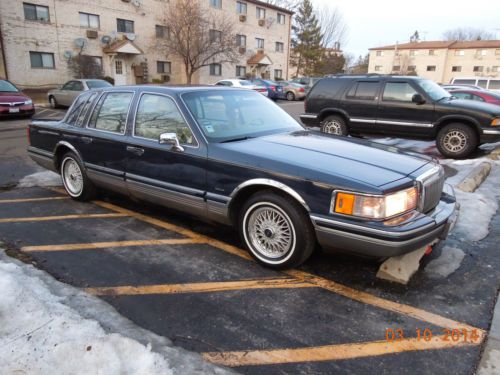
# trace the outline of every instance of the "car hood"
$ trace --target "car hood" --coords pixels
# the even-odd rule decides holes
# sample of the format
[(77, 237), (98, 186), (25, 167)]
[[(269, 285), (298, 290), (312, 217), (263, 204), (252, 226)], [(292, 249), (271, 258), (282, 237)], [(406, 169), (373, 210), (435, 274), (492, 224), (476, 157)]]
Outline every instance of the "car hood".
[(235, 162), (254, 167), (304, 178), (314, 181), (340, 186), (344, 182), (355, 180), (363, 184), (379, 187), (401, 179), (407, 177), (433, 160), (433, 159), (420, 154), (405, 152), (393, 147), (357, 139), (327, 135), (309, 131), (299, 131), (290, 133), (283, 133), (230, 143), (217, 144), (216, 147), (226, 152), (221, 154), (229, 158), (231, 162)]
[(458, 99), (453, 100), (441, 101), (442, 105), (459, 109), (464, 109), (476, 111), (480, 111), (486, 113), (496, 116), (500, 116), (500, 109), (497, 105), (489, 103), (481, 102), (472, 100)]
[(24, 93), (17, 92), (19, 93), (7, 92), (0, 92), (0, 102), (4, 102), (8, 103), (13, 102), (17, 102), (29, 100), (30, 98), (23, 94)]

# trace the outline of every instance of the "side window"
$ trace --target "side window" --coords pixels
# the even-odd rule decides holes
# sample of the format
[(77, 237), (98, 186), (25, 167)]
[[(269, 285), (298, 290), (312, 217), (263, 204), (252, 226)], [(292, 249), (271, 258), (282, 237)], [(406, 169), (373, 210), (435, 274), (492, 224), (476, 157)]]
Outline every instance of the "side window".
[(158, 141), (161, 133), (176, 133), (181, 144), (193, 145), (195, 142), (192, 132), (186, 123), (175, 103), (172, 99), (164, 96), (151, 94), (144, 94), (141, 98), (137, 111), (134, 132), (135, 136)]
[(471, 94), (472, 98), (472, 100), (484, 102), (485, 100), (481, 97), (477, 95)]
[(123, 134), (125, 130), (127, 116), (130, 104), (133, 97), (133, 93), (117, 92), (109, 92), (101, 97), (92, 115), (89, 125), (89, 127), (110, 132)]
[(73, 90), (74, 82), (75, 81), (71, 81), (69, 82), (68, 82), (60, 89), (65, 90)]
[(403, 82), (387, 82), (384, 89), (383, 96), (383, 101), (396, 101), (411, 102), (413, 97), (417, 92), (411, 87), (409, 83)]
[(78, 97), (70, 108), (64, 122), (70, 125), (75, 125), (75, 123), (81, 111), (89, 96), (89, 94), (83, 94)]
[(452, 96), (456, 97), (460, 99), (465, 99), (469, 100), (471, 99), (471, 95), (467, 93), (455, 92), (454, 93), (453, 91)]
[(72, 90), (75, 91), (83, 91), (84, 89), (82, 82), (76, 81), (75, 80), (73, 87), (72, 85)]
[(89, 110), (89, 109), (94, 101), (98, 94), (99, 93), (95, 92), (90, 94), (90, 96), (86, 94), (81, 96), (83, 96), (88, 97), (88, 99), (83, 106), (83, 107), (75, 123), (76, 126), (82, 127), (84, 121)]
[(365, 100), (374, 100), (377, 94), (379, 87), (380, 83), (377, 81), (359, 81), (351, 87), (351, 88), (346, 96), (352, 99)]

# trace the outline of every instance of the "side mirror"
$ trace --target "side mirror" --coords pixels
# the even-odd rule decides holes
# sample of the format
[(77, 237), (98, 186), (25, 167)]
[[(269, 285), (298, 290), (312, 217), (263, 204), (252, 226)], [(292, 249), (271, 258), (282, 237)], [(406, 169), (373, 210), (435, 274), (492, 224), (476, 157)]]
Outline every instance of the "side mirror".
[(420, 105), (425, 103), (426, 101), (423, 97), (422, 95), (417, 93), (418, 94), (414, 94), (412, 98), (412, 102), (417, 104)]
[(176, 133), (162, 133), (159, 138), (159, 142), (160, 144), (164, 144), (171, 145), (173, 150), (178, 151), (183, 153), (184, 149), (180, 144), (178, 139)]

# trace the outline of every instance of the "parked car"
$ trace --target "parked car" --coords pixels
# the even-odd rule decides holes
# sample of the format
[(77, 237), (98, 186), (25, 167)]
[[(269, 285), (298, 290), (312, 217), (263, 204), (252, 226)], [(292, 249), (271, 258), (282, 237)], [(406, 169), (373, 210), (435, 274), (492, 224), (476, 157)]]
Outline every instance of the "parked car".
[(305, 89), (305, 93), (307, 94), (316, 83), (317, 82), (323, 78), (321, 77), (297, 77), (292, 80), (293, 83), (297, 83), (303, 85)]
[(60, 89), (51, 90), (47, 93), (47, 97), (50, 105), (54, 108), (61, 106), (69, 107), (73, 103), (74, 99), (84, 91), (101, 88), (112, 87), (110, 83), (104, 80), (98, 79), (77, 79), (66, 82)]
[(305, 91), (305, 87), (304, 85), (292, 82), (282, 81), (283, 82), (279, 82), (284, 86), (284, 95), (287, 100), (291, 101), (304, 99), (306, 94)]
[(254, 91), (219, 87), (167, 87), (135, 86), (110, 88), (81, 94), (61, 122), (35, 121), (29, 125), (29, 155), (42, 166), (60, 173), (67, 193), (76, 200), (84, 201), (93, 198), (96, 187), (108, 189), (185, 212), (207, 220), (233, 225), (239, 229), (243, 242), (257, 262), (272, 268), (296, 267), (308, 258), (318, 243), (326, 250), (338, 250), (379, 258), (404, 254), (446, 237), (455, 215), (455, 201), (452, 191), (444, 186), (444, 169), (429, 157), (419, 156), (370, 142), (307, 131), (278, 106)]
[(251, 89), (256, 91), (264, 95), (264, 96), (268, 96), (268, 91), (266, 87), (265, 86), (257, 85), (247, 80), (239, 79), (224, 79), (226, 80), (221, 80), (215, 83), (216, 86), (221, 86), (241, 88)]
[(276, 82), (269, 80), (262, 79), (258, 78), (255, 78), (250, 81), (257, 85), (266, 87), (268, 94), (268, 98), (269, 98), (275, 101), (278, 99), (284, 99), (284, 87), (280, 84)]
[(9, 116), (33, 116), (35, 109), (32, 99), (28, 96), (22, 93), (14, 84), (7, 80), (0, 80), (0, 119)]
[(456, 99), (448, 92), (431, 80), (415, 77), (384, 75), (367, 75), (363, 76), (343, 75), (335, 77), (326, 78), (318, 82), (306, 98), (305, 113), (300, 116), (302, 122), (309, 126), (320, 126), (323, 132), (341, 135), (354, 134), (382, 134), (388, 136), (394, 136), (429, 139), (436, 139), (438, 149), (445, 157), (460, 158), (468, 156), (481, 144), (500, 140), (500, 107), (490, 104)]
[(441, 85), (441, 87), (448, 91), (453, 90), (469, 89), (480, 90), (486, 90), (476, 85), (469, 85), (465, 84), (461, 85), (456, 85), (448, 84), (446, 85)]
[(493, 104), (500, 105), (500, 94), (492, 91), (480, 90), (461, 89), (459, 90), (451, 90), (449, 91), (451, 95), (459, 99), (474, 100), (476, 101), (489, 103)]
[(457, 85), (471, 85), (478, 86), (484, 89), (496, 91), (500, 91), (500, 78), (478, 77), (460, 77), (458, 78), (453, 78), (450, 84)]

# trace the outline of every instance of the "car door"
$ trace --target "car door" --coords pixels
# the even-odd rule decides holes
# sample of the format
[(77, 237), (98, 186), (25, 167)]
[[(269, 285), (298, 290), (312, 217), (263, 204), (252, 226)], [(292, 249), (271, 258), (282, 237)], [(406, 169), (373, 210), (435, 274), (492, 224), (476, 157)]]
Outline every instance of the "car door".
[[(172, 97), (165, 94), (145, 92), (138, 99), (134, 123), (127, 142), (126, 182), (129, 193), (135, 197), (157, 203), (196, 215), (205, 216), (206, 212), (205, 192), (206, 188), (206, 147), (198, 142), (176, 102)], [(180, 148), (173, 146), (159, 143), (159, 136), (164, 133), (175, 133), (180, 143)]]
[(126, 155), (126, 125), (129, 118), (129, 111), (134, 95), (134, 91), (110, 91), (102, 94), (98, 100), (88, 121), (87, 127), (83, 129), (80, 138), (80, 151), (89, 177), (98, 185), (113, 190), (126, 193), (125, 179)]
[(376, 132), (377, 130), (375, 126), (377, 117), (379, 97), (381, 82), (380, 80), (355, 80), (346, 90), (341, 103), (341, 108), (350, 116), (349, 125), (351, 131), (372, 132)]
[(410, 81), (394, 79), (390, 79), (385, 82), (379, 104), (377, 122), (377, 127), (380, 132), (388, 132), (389, 134), (412, 135), (425, 135), (429, 133), (429, 128), (432, 128), (434, 119), (434, 104), (431, 100), (427, 100), (423, 103), (415, 103), (411, 100), (415, 94), (421, 94), (425, 99), (425, 94), (415, 85)]

